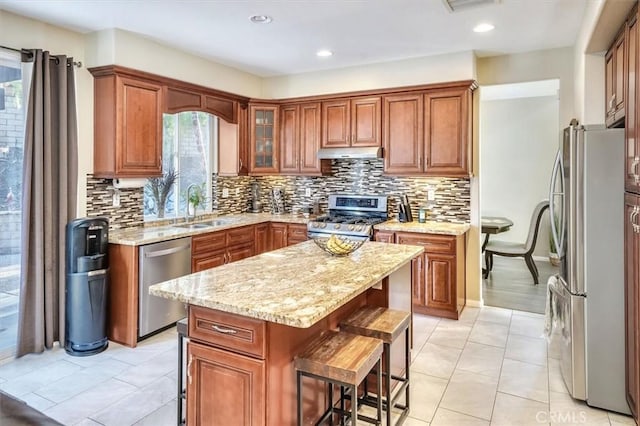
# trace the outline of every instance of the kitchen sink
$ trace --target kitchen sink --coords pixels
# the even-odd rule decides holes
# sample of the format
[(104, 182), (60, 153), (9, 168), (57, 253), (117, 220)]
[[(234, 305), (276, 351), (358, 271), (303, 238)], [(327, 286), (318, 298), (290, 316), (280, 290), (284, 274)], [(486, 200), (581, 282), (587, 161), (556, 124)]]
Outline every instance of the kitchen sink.
[(176, 227), (186, 229), (197, 229), (208, 228), (214, 226), (206, 223), (184, 223), (186, 224), (173, 225), (173, 227)]
[(186, 223), (174, 225), (172, 226), (185, 229), (200, 229), (213, 227), (218, 226), (226, 225), (238, 221), (235, 219), (215, 219), (201, 222), (191, 223)]

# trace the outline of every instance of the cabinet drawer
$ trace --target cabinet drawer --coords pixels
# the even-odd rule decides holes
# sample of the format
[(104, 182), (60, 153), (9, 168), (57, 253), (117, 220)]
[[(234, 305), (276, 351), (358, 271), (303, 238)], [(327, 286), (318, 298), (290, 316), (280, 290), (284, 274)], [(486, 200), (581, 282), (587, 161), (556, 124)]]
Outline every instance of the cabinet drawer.
[(205, 234), (192, 237), (192, 255), (195, 255), (204, 253), (225, 248), (226, 244), (225, 236), (225, 232), (213, 232)]
[(306, 225), (296, 225), (288, 224), (287, 236), (288, 244), (293, 244), (308, 240), (307, 233), (307, 229)]
[(215, 310), (189, 306), (189, 337), (218, 347), (264, 359), (265, 353), (265, 341), (266, 325), (264, 321), (243, 317)]
[(254, 238), (254, 226), (246, 226), (244, 227), (230, 229), (225, 233), (227, 234), (226, 245), (229, 246), (236, 245), (249, 242), (253, 242)]
[(255, 252), (254, 243), (250, 241), (249, 243), (245, 243), (241, 245), (237, 245), (233, 247), (228, 250), (228, 258), (227, 262), (229, 263), (241, 260), (250, 257), (254, 256)]
[(456, 253), (456, 236), (443, 235), (425, 234), (397, 232), (396, 235), (396, 243), (401, 244), (423, 246), (428, 253)]

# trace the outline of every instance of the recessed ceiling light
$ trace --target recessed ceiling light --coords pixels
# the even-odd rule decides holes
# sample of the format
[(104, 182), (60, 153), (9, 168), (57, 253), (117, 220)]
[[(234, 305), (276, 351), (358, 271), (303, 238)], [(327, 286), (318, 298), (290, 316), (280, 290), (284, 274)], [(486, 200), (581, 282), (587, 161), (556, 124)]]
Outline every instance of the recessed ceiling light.
[(252, 23), (261, 24), (267, 24), (271, 22), (272, 22), (273, 18), (267, 15), (253, 15), (249, 17), (249, 19)]
[(487, 23), (483, 23), (476, 25), (473, 29), (474, 32), (481, 33), (487, 32), (492, 30), (495, 28), (494, 25)]
[(319, 57), (328, 57), (333, 55), (333, 52), (329, 50), (325, 49), (317, 51), (316, 55)]

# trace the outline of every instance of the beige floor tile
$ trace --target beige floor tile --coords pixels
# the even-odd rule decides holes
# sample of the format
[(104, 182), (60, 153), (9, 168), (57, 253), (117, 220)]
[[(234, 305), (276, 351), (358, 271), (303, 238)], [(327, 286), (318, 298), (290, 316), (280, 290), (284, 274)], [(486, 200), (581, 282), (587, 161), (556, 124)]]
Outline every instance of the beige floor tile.
[(544, 318), (544, 315), (542, 314), (531, 312), (521, 311), (517, 310), (513, 310), (513, 315), (520, 316), (524, 316), (536, 318)]
[(412, 417), (406, 417), (405, 422), (404, 421), (403, 426), (429, 426), (429, 423), (416, 419)]
[(123, 381), (131, 384), (137, 387), (143, 387), (165, 375), (178, 370), (178, 357), (177, 350), (169, 350), (161, 353), (139, 365), (129, 367), (127, 370), (121, 372), (116, 378)]
[(20, 397), (20, 400), (24, 401), (28, 406), (32, 407), (41, 412), (55, 405), (56, 403), (52, 401), (42, 397), (34, 393), (30, 393)]
[(38, 368), (27, 374), (22, 375), (12, 380), (8, 380), (7, 382), (0, 384), (0, 389), (11, 395), (18, 397), (35, 391), (41, 388), (51, 384), (80, 371), (82, 367), (64, 360), (58, 360), (54, 362)]
[(98, 413), (90, 416), (94, 420), (106, 426), (114, 426), (131, 425), (143, 419), (176, 397), (176, 389), (177, 385), (175, 381), (164, 376), (145, 387), (128, 395), (122, 399)]
[(442, 323), (438, 325), (429, 338), (428, 342), (434, 344), (461, 349), (465, 346), (466, 343), (472, 328), (470, 325), (458, 324)]
[(616, 413), (609, 412), (608, 414), (611, 425), (612, 426), (625, 426), (627, 425), (631, 426), (635, 426), (636, 424), (634, 420), (631, 416), (623, 415)]
[[(559, 360), (562, 356), (561, 349), (562, 351), (562, 338), (554, 335), (554, 339), (547, 343), (547, 349), (548, 357)], [(559, 334), (559, 331), (554, 332)]]
[(548, 404), (532, 400), (498, 392), (496, 396), (495, 405), (491, 422), (491, 426), (537, 426), (549, 424), (549, 419)]
[(508, 335), (509, 326), (500, 324), (478, 320), (475, 323), (469, 337), (469, 341), (503, 348), (505, 347)]
[(419, 373), (411, 374), (411, 398), (410, 403), (411, 417), (421, 421), (430, 422), (433, 417), (447, 386), (447, 380)]
[(498, 347), (480, 344), (472, 342), (468, 342), (461, 354), (460, 359), (456, 367), (457, 369), (465, 371), (489, 376), (498, 379), (500, 375), (504, 352), (504, 349)]
[(433, 420), (430, 425), (435, 426), (489, 426), (489, 421), (470, 416), (443, 408), (439, 408), (436, 413)]
[(501, 392), (545, 403), (549, 403), (548, 378), (547, 367), (508, 359), (504, 359), (502, 367), (498, 389)]
[(496, 323), (503, 325), (509, 325), (512, 315), (512, 310), (503, 308), (486, 306), (487, 307), (483, 307), (477, 318), (480, 321)]
[(174, 426), (177, 422), (177, 404), (176, 400), (172, 400), (134, 424), (136, 426)]
[(505, 354), (505, 358), (541, 365), (547, 365), (547, 343), (545, 339), (542, 339), (525, 336), (510, 334), (507, 341)]
[(57, 420), (65, 425), (73, 425), (101, 410), (112, 405), (137, 390), (134, 386), (114, 379), (110, 379), (99, 387), (91, 389), (52, 407), (44, 411), (45, 414)]
[(95, 421), (88, 418), (87, 419), (83, 419), (83, 420), (79, 422), (72, 426), (102, 426), (100, 423), (96, 422)]
[(537, 317), (524, 316), (520, 315), (514, 315), (510, 325), (510, 333), (537, 338), (544, 338), (544, 317), (541, 316)]
[(436, 345), (431, 343), (426, 343), (411, 365), (411, 370), (417, 372), (445, 379), (449, 379), (455, 368), (459, 358), (461, 351), (460, 349)]
[(456, 370), (452, 376), (441, 403), (440, 407), (486, 420), (490, 420), (498, 383), (497, 379), (492, 378), (488, 376)]
[(472, 323), (476, 321), (481, 311), (481, 308), (475, 307), (466, 306), (463, 310), (459, 317), (458, 321), (466, 323)]
[(550, 421), (552, 425), (573, 424), (586, 424), (594, 426), (599, 425), (607, 426), (610, 425), (609, 417), (607, 411), (589, 407), (585, 402), (573, 399), (568, 393), (556, 392), (550, 392)]
[(568, 393), (566, 385), (562, 376), (560, 364), (560, 360), (552, 358), (548, 358), (549, 389), (550, 391), (555, 392)]

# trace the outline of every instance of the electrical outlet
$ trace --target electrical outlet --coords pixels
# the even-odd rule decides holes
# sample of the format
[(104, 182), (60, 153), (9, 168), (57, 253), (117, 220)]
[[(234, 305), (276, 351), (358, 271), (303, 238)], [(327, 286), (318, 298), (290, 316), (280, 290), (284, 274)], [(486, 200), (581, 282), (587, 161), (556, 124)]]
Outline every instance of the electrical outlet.
[(305, 195), (306, 197), (310, 197), (311, 195), (311, 188), (306, 188), (305, 191)]
[(435, 189), (429, 189), (427, 192), (427, 198), (430, 202), (431, 201), (435, 200)]
[(241, 192), (240, 188), (236, 188), (235, 193), (236, 196), (239, 196)]
[(227, 188), (223, 188), (222, 193), (222, 197), (224, 198), (228, 198), (229, 196), (229, 189)]
[(114, 191), (112, 198), (112, 206), (115, 207), (119, 207), (120, 205), (120, 191)]

